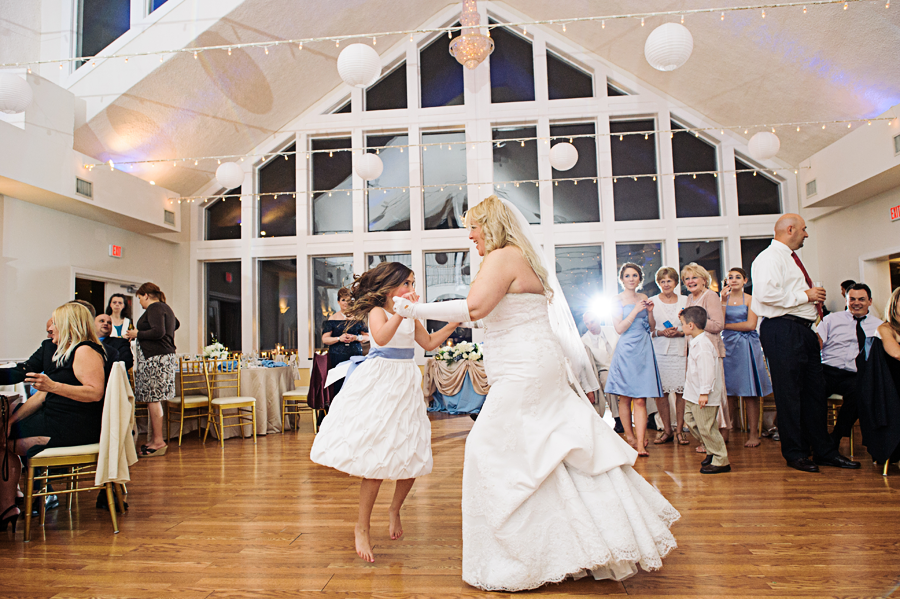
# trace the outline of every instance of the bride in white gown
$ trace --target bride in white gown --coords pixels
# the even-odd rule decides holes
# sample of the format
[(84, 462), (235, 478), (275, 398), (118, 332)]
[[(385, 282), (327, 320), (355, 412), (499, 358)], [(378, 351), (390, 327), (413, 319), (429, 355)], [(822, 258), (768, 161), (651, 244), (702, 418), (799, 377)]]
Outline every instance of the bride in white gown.
[[(462, 495), (463, 547), (463, 580), (484, 590), (519, 591), (591, 573), (597, 579), (621, 580), (637, 573), (637, 563), (645, 570), (660, 569), (663, 557), (677, 545), (668, 527), (681, 516), (666, 499), (631, 468), (638, 454), (601, 419), (581, 391), (582, 384), (597, 388), (570, 314), (552, 272), (544, 266), (521, 213), (510, 204), (491, 195), (465, 215), (470, 237), (485, 260), (466, 300), (417, 305), (395, 297), (394, 311), (404, 316), (449, 321), (469, 321), (482, 318), (486, 333), (485, 369), (492, 388), (466, 442)], [(548, 311), (548, 295), (553, 298)]]

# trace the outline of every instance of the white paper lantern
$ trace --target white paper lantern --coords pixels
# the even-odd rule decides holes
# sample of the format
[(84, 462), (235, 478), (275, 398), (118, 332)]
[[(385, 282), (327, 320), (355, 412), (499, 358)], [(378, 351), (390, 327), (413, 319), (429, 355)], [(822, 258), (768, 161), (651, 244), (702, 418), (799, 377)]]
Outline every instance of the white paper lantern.
[(216, 173), (216, 178), (219, 184), (227, 190), (230, 190), (241, 186), (244, 180), (244, 173), (241, 167), (237, 163), (231, 162), (226, 162), (218, 166)]
[(379, 78), (382, 69), (379, 54), (371, 47), (364, 44), (356, 43), (348, 46), (341, 51), (337, 63), (338, 72), (343, 81), (349, 85), (361, 88), (369, 87)]
[(372, 180), (376, 179), (382, 174), (384, 166), (380, 157), (373, 153), (366, 153), (357, 158), (355, 168), (357, 174), (364, 180)]
[(753, 159), (758, 160), (765, 160), (774, 157), (778, 152), (780, 148), (780, 140), (774, 133), (768, 132), (758, 132), (751, 137), (748, 146), (748, 152)]
[(661, 71), (671, 71), (680, 67), (688, 60), (691, 55), (693, 47), (693, 39), (689, 30), (680, 24), (672, 23), (666, 23), (656, 28), (647, 38), (644, 50), (647, 61), (654, 68)]
[(25, 80), (18, 76), (11, 73), (0, 73), (0, 112), (8, 114), (17, 114), (25, 111), (28, 106), (32, 103), (33, 95), (31, 87)]
[(578, 152), (574, 145), (567, 143), (558, 143), (551, 148), (550, 153), (550, 163), (553, 168), (560, 171), (566, 171), (572, 168), (578, 162)]

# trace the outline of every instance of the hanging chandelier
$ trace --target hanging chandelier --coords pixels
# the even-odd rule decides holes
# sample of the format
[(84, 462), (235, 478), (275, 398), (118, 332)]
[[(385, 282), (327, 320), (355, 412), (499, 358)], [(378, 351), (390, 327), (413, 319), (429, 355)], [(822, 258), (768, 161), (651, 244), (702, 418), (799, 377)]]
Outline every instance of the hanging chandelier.
[(461, 35), (452, 40), (449, 46), (449, 52), (461, 64), (472, 71), (494, 51), (494, 41), (488, 36), (479, 33), (480, 17), (478, 13), (476, 0), (462, 0), (463, 7), (460, 22), (463, 27)]

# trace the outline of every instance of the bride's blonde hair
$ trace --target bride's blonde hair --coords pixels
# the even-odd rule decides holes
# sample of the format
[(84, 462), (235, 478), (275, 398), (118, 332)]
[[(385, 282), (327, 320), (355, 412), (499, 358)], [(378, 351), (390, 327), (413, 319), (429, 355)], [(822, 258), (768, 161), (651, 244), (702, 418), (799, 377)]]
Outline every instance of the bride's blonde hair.
[(468, 228), (473, 222), (481, 226), (484, 242), (485, 256), (494, 250), (509, 246), (513, 246), (518, 248), (541, 281), (546, 296), (550, 301), (554, 295), (549, 283), (548, 273), (542, 265), (536, 249), (531, 246), (515, 215), (508, 208), (496, 195), (492, 195), (467, 211), (465, 215), (464, 223)]

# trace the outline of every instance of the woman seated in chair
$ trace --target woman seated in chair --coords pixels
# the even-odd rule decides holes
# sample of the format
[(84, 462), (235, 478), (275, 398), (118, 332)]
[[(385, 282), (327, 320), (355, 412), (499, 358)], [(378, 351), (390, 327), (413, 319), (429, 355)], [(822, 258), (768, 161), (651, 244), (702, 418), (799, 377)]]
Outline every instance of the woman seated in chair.
[(30, 457), (49, 447), (66, 447), (96, 443), (100, 441), (103, 403), (107, 379), (105, 364), (108, 358), (95, 333), (93, 318), (85, 307), (74, 303), (67, 303), (54, 310), (49, 329), (51, 337), (57, 348), (53, 358), (56, 368), (47, 374), (27, 372), (25, 382), (31, 384), (38, 392), (12, 414), (8, 428), (2, 431), (3, 442), (0, 446), (0, 459), (4, 465), (0, 483), (0, 529), (5, 531), (11, 522), (14, 533), (19, 511), (15, 504), (17, 483), (22, 469), (18, 456)]

